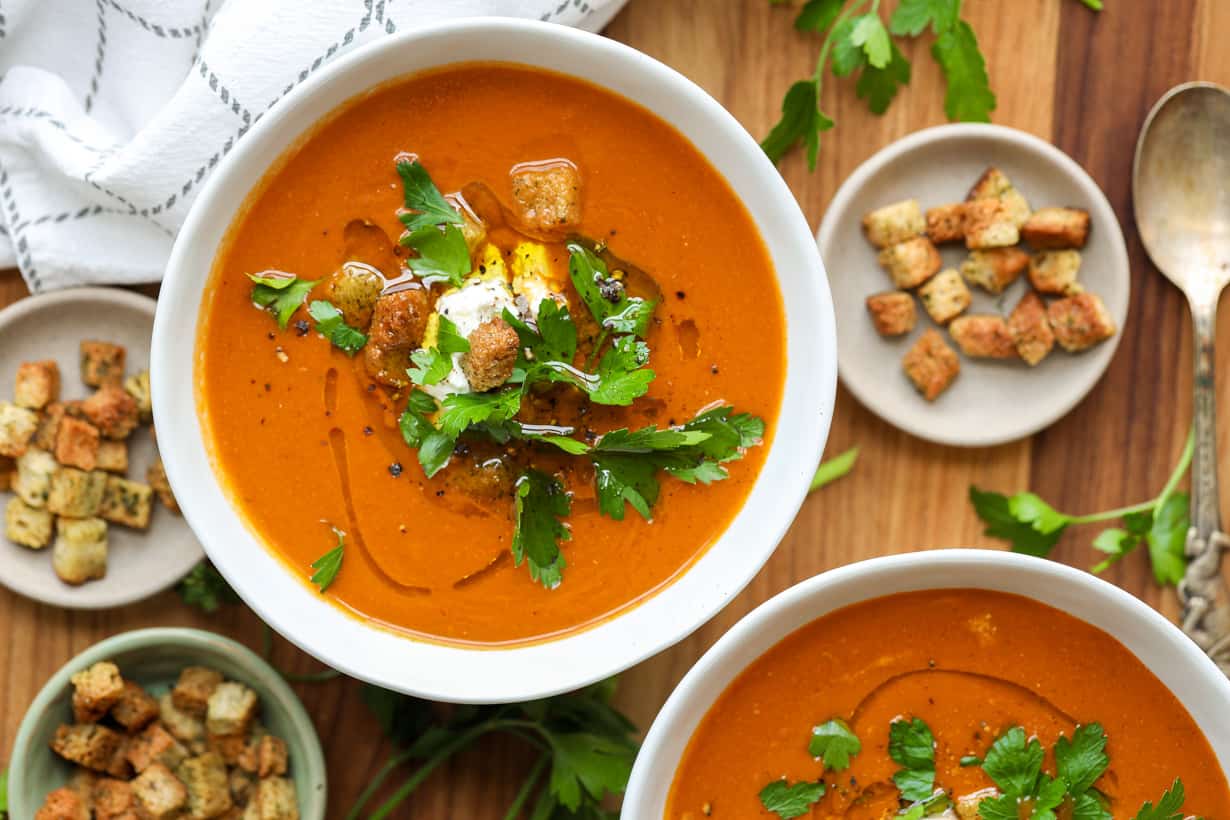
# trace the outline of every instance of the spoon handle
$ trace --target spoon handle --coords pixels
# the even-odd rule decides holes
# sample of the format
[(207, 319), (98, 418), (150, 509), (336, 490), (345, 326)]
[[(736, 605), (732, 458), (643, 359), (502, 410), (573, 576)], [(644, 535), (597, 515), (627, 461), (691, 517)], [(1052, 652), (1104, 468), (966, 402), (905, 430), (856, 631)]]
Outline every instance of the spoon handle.
[(1230, 537), (1221, 531), (1218, 488), (1214, 375), (1214, 345), (1216, 325), (1216, 299), (1192, 302), (1195, 339), (1194, 396), (1194, 446), (1191, 487), (1191, 526), (1187, 534), (1186, 548), (1189, 564), (1184, 580), (1179, 584), (1179, 597), (1183, 606), (1182, 625), (1184, 631), (1230, 675), (1230, 604), (1221, 571), (1223, 554), (1230, 546)]

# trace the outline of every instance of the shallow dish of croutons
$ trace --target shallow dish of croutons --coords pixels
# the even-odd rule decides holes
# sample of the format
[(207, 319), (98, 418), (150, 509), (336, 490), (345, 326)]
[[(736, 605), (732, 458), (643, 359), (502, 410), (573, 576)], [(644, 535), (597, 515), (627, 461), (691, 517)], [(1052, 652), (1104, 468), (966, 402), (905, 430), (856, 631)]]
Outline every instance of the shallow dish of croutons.
[(1095, 182), (1075, 161), (1048, 143), (1015, 129), (981, 124), (955, 124), (923, 130), (888, 146), (861, 165), (838, 190), (821, 224), (817, 240), (829, 274), (838, 320), (839, 378), (864, 405), (889, 422), (921, 438), (956, 446), (989, 446), (1021, 438), (1049, 426), (1073, 408), (1097, 383), (1113, 356), (1124, 328), (1131, 291), (1126, 245), (1113, 209)]
[(36, 697), (20, 726), (9, 766), (9, 810), (12, 817), (34, 818), (91, 817), (186, 817), (270, 820), (321, 820), (325, 817), (326, 777), (321, 746), (303, 706), (278, 673), (248, 649), (222, 636), (192, 629), (162, 628), (123, 633), (107, 639), (78, 655), (55, 674)]
[(26, 298), (0, 312), (0, 502), (5, 520), (0, 535), (1, 584), (33, 599), (68, 608), (103, 608), (135, 602), (170, 586), (202, 558), (201, 548), (180, 514), (162, 470), (152, 426), (148, 368), (154, 301), (142, 295), (113, 289), (85, 288)]

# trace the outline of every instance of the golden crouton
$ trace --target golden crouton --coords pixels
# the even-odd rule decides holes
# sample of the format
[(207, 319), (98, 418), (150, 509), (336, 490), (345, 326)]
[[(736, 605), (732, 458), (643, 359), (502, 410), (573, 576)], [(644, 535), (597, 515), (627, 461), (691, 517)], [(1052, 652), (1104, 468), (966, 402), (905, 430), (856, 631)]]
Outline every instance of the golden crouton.
[(137, 802), (131, 784), (114, 778), (101, 778), (92, 786), (92, 798), (95, 815), (95, 820), (136, 820)]
[(219, 756), (226, 764), (231, 766), (236, 765), (245, 752), (248, 744), (247, 738), (244, 734), (230, 735), (217, 735), (207, 733), (207, 739), (206, 746), (209, 751)]
[(55, 450), (58, 433), (59, 424), (67, 412), (67, 404), (60, 402), (52, 402), (44, 408), (39, 420), (37, 429), (31, 442), (32, 446), (50, 452)]
[(866, 306), (876, 330), (881, 336), (896, 336), (910, 333), (915, 326), (917, 317), (914, 299), (911, 294), (901, 291), (892, 291), (874, 294), (866, 298)]
[(186, 745), (193, 750), (204, 750), (204, 744), (206, 733), (204, 721), (174, 705), (172, 693), (168, 692), (159, 697), (160, 718), (167, 731), (176, 739)]
[(210, 752), (185, 760), (176, 770), (176, 774), (188, 789), (188, 817), (193, 818), (216, 818), (231, 808), (232, 804), (227, 773), (226, 763), (217, 754)]
[(288, 764), (288, 753), (285, 741), (275, 736), (266, 734), (251, 741), (238, 761), (238, 765), (262, 778), (286, 773)]
[(928, 209), (926, 213), (926, 233), (933, 243), (938, 244), (961, 241), (965, 235), (965, 203), (957, 203)]
[(972, 250), (1014, 246), (1020, 241), (1020, 233), (1007, 206), (1000, 199), (981, 199), (967, 203), (965, 209), (965, 239), (967, 248)]
[(158, 702), (142, 687), (133, 681), (125, 681), (121, 695), (111, 709), (110, 715), (112, 719), (130, 733), (140, 731), (156, 719), (159, 714)]
[(30, 506), (40, 508), (45, 507), (51, 486), (52, 478), (60, 467), (51, 454), (32, 446), (16, 462), (16, 476), (12, 488), (17, 495)]
[(239, 682), (227, 681), (217, 685), (208, 698), (206, 717), (206, 729), (212, 735), (241, 735), (246, 732), (256, 714), (258, 703), (256, 692)]
[(937, 275), (920, 289), (919, 294), (924, 307), (933, 320), (939, 324), (944, 324), (957, 316), (967, 308), (971, 301), (970, 292), (956, 269), (948, 269)]
[(22, 362), (17, 370), (14, 402), (19, 406), (35, 410), (40, 409), (59, 398), (60, 376), (58, 365), (53, 359), (34, 362)]
[(469, 334), (468, 341), (471, 349), (461, 357), (460, 365), (472, 390), (476, 392), (484, 392), (504, 384), (512, 375), (520, 349), (519, 337), (514, 329), (500, 317), (486, 321)]
[(52, 560), (53, 568), (59, 578), (66, 583), (76, 585), (105, 577), (108, 551), (105, 522), (98, 518), (61, 518), (56, 521), (57, 535), (53, 547)]
[(121, 384), (124, 378), (126, 351), (123, 346), (97, 340), (83, 340), (80, 344), (80, 371), (82, 380), (87, 386), (99, 387), (105, 384)]
[(127, 437), (139, 424), (139, 410), (136, 399), (120, 386), (107, 383), (82, 402), (82, 409), (89, 421), (108, 439), (121, 440)]
[(511, 178), (514, 209), (523, 224), (543, 230), (555, 230), (578, 226), (581, 220), (581, 180), (576, 166), (567, 161), (552, 161), (544, 163), (524, 163), (513, 168)]
[(97, 512), (98, 516), (108, 521), (137, 529), (148, 529), (151, 514), (153, 491), (148, 485), (115, 476), (107, 476), (103, 494)]
[[(341, 312), (347, 325), (365, 331), (371, 323), (373, 310), (382, 293), (386, 281), (379, 271), (369, 265), (353, 261), (346, 261), (325, 281), (323, 297), (333, 303)], [(148, 376), (146, 388), (148, 394)]]
[(127, 443), (123, 441), (107, 440), (101, 440), (96, 457), (95, 469), (120, 475), (126, 475), (129, 466), (128, 449)]
[(117, 666), (112, 662), (102, 661), (72, 675), (70, 681), (73, 687), (72, 705), (74, 720), (79, 723), (98, 722), (117, 703), (124, 689), (124, 683)]
[(881, 251), (878, 258), (881, 265), (890, 275), (896, 287), (904, 290), (916, 287), (929, 279), (942, 267), (942, 260), (935, 245), (925, 237), (918, 237), (894, 245)]
[(973, 315), (955, 318), (949, 326), (949, 333), (965, 355), (975, 358), (1016, 359), (1018, 355), (1006, 323), (1002, 317), (997, 315)]
[(0, 401), (0, 456), (17, 458), (25, 453), (37, 429), (39, 421), (38, 415), (32, 410), (4, 401)]
[(175, 513), (179, 513), (179, 507), (175, 498), (160, 457), (147, 469), (147, 481), (166, 508)]
[(54, 451), (56, 460), (64, 465), (86, 470), (95, 470), (100, 440), (99, 431), (89, 422), (66, 415), (59, 423)]
[(903, 368), (908, 378), (928, 401), (933, 401), (945, 390), (949, 387), (959, 374), (960, 364), (957, 354), (947, 345), (939, 331), (935, 329), (927, 329), (903, 358)]
[(252, 772), (240, 767), (230, 769), (229, 776), (229, 786), (233, 801), (239, 806), (246, 806), (254, 793), (259, 778)]
[(1046, 249), (1083, 248), (1086, 243), (1090, 226), (1090, 217), (1087, 211), (1071, 208), (1050, 207), (1041, 209), (1034, 213), (1021, 229), (1021, 237), (1036, 249)]
[(1008, 286), (1016, 281), (1029, 264), (1029, 255), (1021, 249), (1014, 247), (973, 250), (962, 264), (960, 270), (967, 281), (982, 288), (993, 295), (998, 295)]
[(1070, 295), (1081, 292), (1083, 289), (1078, 282), (1078, 275), (1082, 260), (1080, 252), (1075, 250), (1053, 250), (1039, 252), (1032, 257), (1029, 266), (1029, 277), (1034, 289), (1043, 294)]
[(52, 477), (47, 500), (47, 509), (54, 514), (75, 518), (82, 518), (94, 516), (100, 506), (106, 483), (106, 474), (98, 472), (87, 472), (69, 467), (62, 467)]
[(190, 666), (182, 669), (177, 682), (171, 692), (172, 700), (177, 709), (198, 717), (205, 717), (210, 696), (223, 681), (223, 675), (210, 667)]
[(300, 820), (298, 805), (293, 783), (288, 779), (281, 777), (271, 777), (260, 780), (244, 815), (245, 820)]
[(922, 235), (926, 231), (927, 223), (917, 200), (910, 199), (880, 208), (865, 215), (862, 222), (867, 238), (877, 247), (886, 248)]
[(176, 778), (169, 768), (162, 764), (155, 763), (144, 770), (131, 784), (133, 790), (144, 816), (154, 820), (167, 820), (178, 817), (187, 804), (188, 792), (183, 783)]
[(1009, 316), (1008, 327), (1020, 358), (1031, 366), (1035, 366), (1049, 354), (1054, 344), (1055, 338), (1048, 319), (1046, 306), (1042, 299), (1032, 290), (1025, 294)]
[(34, 815), (34, 820), (90, 820), (92, 814), (87, 804), (77, 792), (68, 787), (60, 787), (47, 794), (43, 803)]
[(149, 370), (143, 370), (138, 373), (128, 376), (123, 383), (123, 387), (136, 401), (141, 422), (147, 424), (152, 421), (152, 407), (149, 374)]
[(45, 548), (51, 541), (53, 515), (45, 509), (31, 506), (17, 496), (8, 499), (5, 510), (5, 537), (13, 543), (33, 549)]
[(1070, 352), (1079, 352), (1111, 337), (1116, 331), (1115, 324), (1101, 300), (1094, 294), (1085, 292), (1054, 301), (1048, 307), (1048, 319), (1056, 339), (1063, 348)]
[(137, 772), (142, 772), (150, 766), (159, 763), (173, 769), (189, 757), (189, 752), (161, 723), (151, 723), (130, 744), (127, 750), (127, 759)]
[(66, 760), (96, 771), (105, 771), (111, 763), (114, 753), (121, 746), (122, 736), (110, 729), (93, 723), (88, 724), (62, 725), (58, 727), (50, 745), (53, 751)]
[(376, 303), (368, 333), (369, 339), (363, 349), (364, 365), (369, 376), (377, 382), (395, 387), (404, 387), (410, 382), (406, 374), (411, 351), (419, 348), (431, 309), (427, 290), (423, 288), (411, 288), (382, 296)]
[(997, 199), (1003, 203), (1009, 219), (1018, 229), (1030, 218), (1030, 207), (1027, 201), (1006, 175), (997, 168), (989, 167), (968, 194), (968, 201), (987, 199)]

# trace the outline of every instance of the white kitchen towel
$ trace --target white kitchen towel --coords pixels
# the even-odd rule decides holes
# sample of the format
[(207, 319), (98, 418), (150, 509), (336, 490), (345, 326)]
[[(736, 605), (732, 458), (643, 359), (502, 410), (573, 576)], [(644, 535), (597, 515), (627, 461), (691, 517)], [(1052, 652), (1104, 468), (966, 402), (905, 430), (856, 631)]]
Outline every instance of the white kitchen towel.
[(160, 281), (175, 235), (204, 179), (264, 112), (333, 58), (377, 37), (430, 22), (473, 15), (499, 15), (538, 19), (596, 31), (606, 25), (626, 0), (0, 0), (0, 268), (17, 265), (32, 292), (86, 284)]

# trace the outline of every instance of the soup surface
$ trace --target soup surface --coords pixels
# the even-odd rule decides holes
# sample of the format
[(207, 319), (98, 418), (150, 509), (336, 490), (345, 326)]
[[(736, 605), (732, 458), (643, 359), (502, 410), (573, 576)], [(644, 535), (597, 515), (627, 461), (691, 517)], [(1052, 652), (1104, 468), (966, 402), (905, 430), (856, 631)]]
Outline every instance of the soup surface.
[[(426, 638), (492, 644), (541, 639), (592, 624), (649, 595), (679, 574), (722, 533), (747, 496), (771, 438), (784, 383), (786, 321), (769, 256), (748, 213), (719, 173), (673, 128), (632, 102), (572, 78), (508, 64), (465, 64), (395, 82), (353, 101), (320, 125), (262, 179), (233, 225), (214, 265), (198, 340), (198, 401), (218, 472), (251, 528), (307, 583), (326, 552), (344, 537), (344, 559), (327, 587), (327, 597), (361, 617)], [(360, 262), (378, 274), (384, 297), (400, 293), (443, 315), (444, 293), (477, 294), (495, 267), (511, 270), (519, 314), (533, 327), (535, 310), (518, 287), (518, 264), (532, 255), (549, 298), (571, 311), (579, 339), (576, 369), (592, 369), (617, 334), (595, 325), (570, 278), (578, 261), (602, 257), (620, 294), (640, 291), (654, 312), (641, 335), (655, 376), (646, 393), (625, 406), (601, 404), (569, 384), (545, 384), (526, 391), (519, 420), (557, 426), (592, 446), (610, 429), (680, 426), (708, 408), (724, 404), (764, 420), (764, 432), (728, 466), (725, 480), (687, 482), (659, 472), (660, 496), (644, 516), (629, 502), (621, 521), (600, 509), (594, 464), (537, 441), (497, 442), (465, 433), (444, 469), (429, 477), (398, 424), (414, 385), (406, 383), (407, 351), (376, 378), (369, 359), (379, 336), (373, 318), (366, 348), (351, 356), (319, 317), (314, 300), (331, 297), (340, 268)], [(423, 281), (409, 273), (425, 257), (407, 230), (408, 174), (421, 168), (461, 214), (475, 269), (458, 288)], [(572, 503), (559, 544), (565, 565), (557, 583), (532, 575), (510, 553), (517, 517), (515, 472), (527, 465), (561, 482)], [(519, 198), (541, 168), (575, 174), (573, 211), (553, 224), (537, 223)], [(260, 299), (249, 275), (268, 271), (315, 285), (284, 327), (253, 302)], [(424, 389), (443, 400), (449, 382), (464, 381), (455, 364), (448, 380)], [(445, 323), (431, 318), (442, 350)], [(508, 284), (492, 286), (512, 299)]]
[[(959, 817), (978, 817), (978, 799), (996, 796), (992, 744), (1015, 727), (1024, 728), (1020, 739), (1037, 738), (1044, 783), (1056, 775), (1055, 747), (1061, 736), (1074, 740), (1078, 726), (1106, 738), (1104, 770), (1086, 795), (1111, 814), (1084, 817), (1134, 818), (1147, 800), (1155, 804), (1180, 777), (1187, 797), (1174, 816), (1230, 817), (1230, 789), (1212, 748), (1173, 694), (1116, 639), (1062, 612), (1020, 596), (979, 590), (924, 591), (883, 597), (833, 612), (789, 635), (734, 680), (695, 730), (671, 788), (667, 818), (774, 817), (760, 801), (761, 790), (785, 777), (785, 786), (823, 781), (826, 790), (805, 795), (798, 812), (778, 816), (880, 818), (907, 811), (915, 802), (903, 796), (911, 778), (892, 779), (901, 771), (927, 768), (891, 742), (895, 725), (903, 741), (922, 722), (935, 742), (921, 745), (935, 774), (920, 793), (943, 792), (926, 816), (939, 815), (950, 798)], [(862, 747), (836, 770), (809, 750), (814, 727), (844, 726)], [(1073, 798), (1051, 795), (1059, 818), (1072, 818)], [(1001, 817), (982, 804), (983, 818)], [(1018, 817), (1029, 817), (1029, 800)]]

